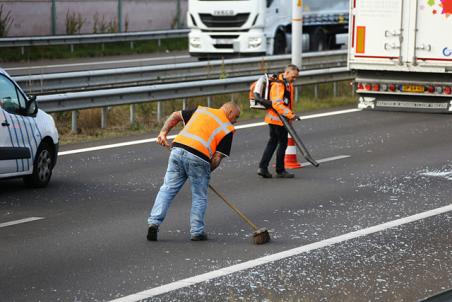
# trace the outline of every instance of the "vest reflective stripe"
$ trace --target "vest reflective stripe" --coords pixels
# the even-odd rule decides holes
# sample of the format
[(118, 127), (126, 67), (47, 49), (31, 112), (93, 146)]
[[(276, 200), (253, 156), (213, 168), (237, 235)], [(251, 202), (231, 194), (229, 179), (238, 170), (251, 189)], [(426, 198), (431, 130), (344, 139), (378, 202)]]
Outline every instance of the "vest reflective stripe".
[(232, 124), (228, 121), (229, 122), (225, 122), (221, 121), (221, 119), (211, 112), (205, 107), (200, 107), (199, 110), (200, 112), (205, 113), (209, 115), (213, 118), (214, 118), (221, 128), (225, 133), (229, 133), (230, 131), (228, 128), (228, 126), (232, 126)]
[(207, 157), (212, 158), (218, 144), (227, 134), (234, 131), (234, 128), (227, 118), (223, 111), (219, 109), (213, 109), (199, 106), (182, 131), (176, 137), (174, 141), (175, 142), (188, 146), (206, 155)]
[(280, 122), (280, 120), (278, 116), (269, 114), (267, 112), (267, 115), (265, 117), (266, 120), (269, 119), (273, 121), (277, 121)]
[(197, 141), (203, 145), (208, 151), (209, 155), (208, 155), (210, 159), (212, 156), (212, 151), (209, 144), (200, 137), (193, 134), (187, 132), (187, 131), (184, 130), (179, 133), (179, 135), (180, 135), (193, 139)]

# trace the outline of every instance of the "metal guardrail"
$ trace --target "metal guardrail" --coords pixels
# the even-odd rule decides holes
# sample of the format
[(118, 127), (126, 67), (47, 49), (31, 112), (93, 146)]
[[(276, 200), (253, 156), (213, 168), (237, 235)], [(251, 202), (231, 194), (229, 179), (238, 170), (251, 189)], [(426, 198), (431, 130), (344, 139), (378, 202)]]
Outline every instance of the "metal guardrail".
[[(187, 81), (236, 77), (267, 72), (278, 72), (292, 60), (290, 55), (266, 56), (265, 57), (218, 60), (206, 62), (181, 63), (175, 64), (147, 66), (86, 71), (23, 76), (15, 76), (14, 80), (30, 94), (75, 91), (94, 89), (118, 87)], [(303, 70), (328, 68), (346, 66), (347, 50), (332, 51), (309, 53), (303, 54)]]
[[(50, 112), (66, 111), (101, 107), (122, 105), (161, 101), (193, 97), (217, 95), (248, 91), (250, 83), (256, 80), (258, 76), (247, 76), (227, 79), (211, 80), (141, 86), (78, 92), (73, 92), (43, 96), (38, 97), (39, 106), (45, 111)], [(295, 81), (295, 86), (350, 80), (353, 78), (351, 72), (345, 67), (311, 70), (301, 72), (300, 77)]]
[(98, 43), (121, 42), (146, 40), (150, 40), (174, 38), (187, 37), (190, 29), (177, 29), (175, 30), (165, 30), (155, 31), (135, 32), (119, 33), (97, 34), (70, 35), (52, 36), (23, 37), (5, 38), (0, 38), (0, 47), (22, 47), (44, 45), (72, 45), (77, 44)]

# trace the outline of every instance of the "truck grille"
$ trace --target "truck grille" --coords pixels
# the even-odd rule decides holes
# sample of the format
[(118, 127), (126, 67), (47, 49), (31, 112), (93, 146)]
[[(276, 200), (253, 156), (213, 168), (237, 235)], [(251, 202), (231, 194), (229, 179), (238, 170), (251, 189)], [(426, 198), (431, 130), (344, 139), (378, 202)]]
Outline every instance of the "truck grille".
[(217, 44), (213, 45), (216, 49), (233, 49), (233, 45), (231, 44)]
[(213, 39), (235, 39), (239, 37), (239, 35), (211, 35), (209, 36)]
[(250, 14), (248, 13), (241, 13), (234, 16), (214, 16), (210, 14), (199, 14), (201, 21), (208, 27), (218, 28), (221, 27), (227, 27), (238, 28), (244, 25), (248, 19)]

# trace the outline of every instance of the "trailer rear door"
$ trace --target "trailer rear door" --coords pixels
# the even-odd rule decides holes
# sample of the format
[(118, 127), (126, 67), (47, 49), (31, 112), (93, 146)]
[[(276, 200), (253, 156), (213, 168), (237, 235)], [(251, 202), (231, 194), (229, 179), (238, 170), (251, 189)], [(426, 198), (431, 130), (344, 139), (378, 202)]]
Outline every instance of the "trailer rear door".
[(415, 56), (416, 63), (420, 66), (437, 67), (446, 69), (442, 71), (452, 71), (452, 0), (418, 0), (416, 21)]
[(404, 21), (403, 10), (404, 0), (351, 0), (351, 29), (349, 55), (349, 61), (353, 68), (377, 68), (371, 65), (386, 65), (391, 66), (398, 65), (402, 62), (404, 49), (403, 44), (403, 25)]

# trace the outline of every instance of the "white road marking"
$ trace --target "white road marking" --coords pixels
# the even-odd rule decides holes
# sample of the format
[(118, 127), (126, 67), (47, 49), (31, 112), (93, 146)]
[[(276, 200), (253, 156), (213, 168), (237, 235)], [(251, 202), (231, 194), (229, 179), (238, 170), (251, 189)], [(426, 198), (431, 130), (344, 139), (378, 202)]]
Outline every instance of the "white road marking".
[[(152, 138), (150, 139), (146, 139), (133, 141), (114, 144), (111, 144), (93, 147), (64, 151), (59, 152), (58, 156), (88, 152), (101, 150), (114, 148), (134, 145), (155, 142), (157, 138)], [(301, 117), (303, 120), (306, 119), (318, 118), (323, 117), (343, 114), (357, 112), (362, 111), (362, 109), (349, 109), (347, 110), (343, 110), (311, 115), (303, 116)], [(258, 122), (260, 123), (255, 123), (243, 125), (236, 126), (235, 129), (241, 129), (262, 126), (267, 124), (263, 122)], [(172, 139), (177, 135), (168, 136), (168, 139)]]
[[(152, 138), (150, 139), (146, 139), (133, 141), (114, 144), (103, 145), (94, 147), (84, 148), (58, 152), (58, 156), (80, 153), (107, 149), (134, 145), (152, 142), (156, 142), (156, 138)], [(168, 136), (168, 139), (172, 139), (177, 135), (170, 135), (172, 136)]]
[[(358, 108), (354, 109), (349, 109), (337, 111), (315, 114), (305, 116), (301, 116), (301, 120), (304, 120), (316, 118), (331, 116), (343, 114), (357, 112), (362, 111), (362, 109), (356, 109)], [(257, 122), (259, 123), (255, 123), (244, 125), (237, 126), (234, 128), (239, 129), (250, 128), (252, 127), (263, 126), (267, 124), (264, 122)]]
[[(352, 157), (349, 155), (339, 155), (337, 156), (315, 160), (319, 163), (321, 163), (333, 161), (343, 159)], [(303, 162), (299, 164), (303, 165), (301, 166), (303, 167), (312, 165), (311, 163), (307, 162)]]
[(6, 222), (4, 223), (0, 223), (0, 228), (10, 226), (19, 224), (34, 221), (44, 219), (44, 217), (31, 217), (27, 218), (13, 221)]
[(68, 64), (45, 65), (37, 66), (29, 66), (6, 68), (4, 69), (7, 71), (21, 70), (23, 69), (27, 70), (38, 69), (43, 69), (63, 67), (84, 66), (94, 65), (107, 64), (124, 63), (145, 62), (161, 60), (167, 59), (171, 60), (187, 58), (191, 57), (187, 55), (186, 55), (185, 56), (163, 57), (147, 58), (137, 59), (109, 61), (93, 62), (78, 63)]
[(317, 242), (270, 255), (259, 258), (242, 263), (181, 280), (170, 283), (157, 287), (117, 299), (110, 302), (125, 302), (136, 301), (149, 298), (204, 282), (220, 277), (252, 268), (302, 254), (357, 238), (384, 231), (388, 229), (396, 227), (452, 211), (452, 204), (446, 206), (388, 222), (367, 228)]

